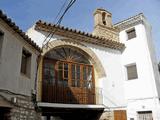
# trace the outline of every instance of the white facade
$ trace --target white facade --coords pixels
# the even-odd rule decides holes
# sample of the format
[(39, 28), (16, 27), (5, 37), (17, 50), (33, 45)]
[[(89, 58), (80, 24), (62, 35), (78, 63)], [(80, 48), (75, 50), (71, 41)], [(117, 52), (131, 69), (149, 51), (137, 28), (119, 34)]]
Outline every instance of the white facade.
[[(107, 111), (109, 107), (112, 110), (117, 110), (121, 109), (123, 110), (127, 110), (127, 116), (128, 120), (138, 120), (138, 112), (151, 111), (154, 120), (160, 120), (160, 105), (159, 101), (160, 93), (160, 78), (158, 70), (158, 66), (155, 55), (154, 50), (153, 42), (151, 34), (151, 28), (142, 14), (137, 15), (114, 25), (120, 29), (119, 36), (119, 42), (124, 43), (126, 48), (122, 51), (121, 51), (85, 42), (78, 42), (80, 46), (82, 45), (83, 47), (92, 51), (96, 55), (100, 62), (104, 70), (104, 75), (100, 77), (97, 74), (96, 79), (96, 87), (101, 88), (103, 95), (103, 105), (106, 106)], [(45, 39), (48, 33), (40, 30), (34, 30), (35, 26), (34, 26), (26, 32), (39, 46), (42, 46)], [(136, 63), (138, 78), (133, 80), (128, 80), (127, 75), (126, 66), (131, 65)], [(72, 46), (78, 43), (73, 41), (69, 43), (62, 39), (71, 39), (70, 37), (66, 37), (58, 35), (54, 35), (51, 39), (52, 43), (59, 41), (64, 41)], [(135, 28), (136, 33), (136, 37), (132, 39), (128, 40), (127, 34), (127, 30), (132, 29), (130, 28)], [(99, 72), (95, 70), (95, 74)]]
[[(124, 107), (126, 102), (124, 98), (124, 94), (123, 79), (124, 81), (122, 68), (121, 61), (121, 52), (119, 51), (108, 48), (102, 47), (100, 46), (82, 42), (80, 44), (86, 47), (86, 49), (88, 49), (90, 50), (96, 55), (100, 62), (104, 70), (105, 73), (106, 74), (100, 77), (97, 75), (95, 79), (96, 79), (96, 87), (100, 89), (100, 93), (101, 91), (103, 94), (103, 105), (115, 108), (113, 107)], [(27, 34), (40, 46), (42, 46), (44, 40), (48, 34), (45, 32), (38, 31), (34, 30), (34, 26), (27, 31)], [(54, 44), (56, 42), (58, 42), (64, 39), (69, 39), (71, 38), (61, 37), (63, 36), (54, 35), (53, 38), (51, 38), (50, 42)], [(72, 47), (74, 43), (75, 42), (71, 43), (65, 45), (69, 45)], [(99, 72), (95, 70), (95, 73)], [(37, 37), (38, 35), (38, 39), (36, 39)], [(50, 39), (49, 37), (48, 39)], [(61, 46), (60, 44), (59, 46)]]
[[(138, 15), (142, 18), (140, 19), (144, 22), (138, 24), (127, 27), (120, 32), (120, 42), (124, 43), (126, 47), (122, 54), (121, 59), (122, 64), (123, 68), (123, 72), (125, 77), (124, 81), (125, 97), (126, 101), (127, 99), (127, 115), (128, 119), (131, 118), (135, 118), (133, 119), (137, 120), (137, 112), (142, 111), (152, 111), (153, 113), (153, 119), (155, 120), (159, 120), (160, 118), (160, 114), (159, 109), (160, 111), (159, 98), (159, 92), (160, 87), (159, 85), (160, 81), (160, 77), (159, 76), (157, 63), (155, 56), (153, 42), (151, 35), (151, 28), (147, 22), (143, 15)], [(127, 80), (126, 67), (124, 67), (130, 64), (136, 64), (137, 68), (138, 78), (133, 80)], [(127, 33), (125, 32), (129, 29), (133, 28), (134, 26), (136, 33), (136, 37), (132, 39), (128, 40)], [(124, 21), (124, 23), (118, 23), (120, 24), (124, 24), (124, 25), (130, 22), (135, 21), (131, 19), (127, 21)]]

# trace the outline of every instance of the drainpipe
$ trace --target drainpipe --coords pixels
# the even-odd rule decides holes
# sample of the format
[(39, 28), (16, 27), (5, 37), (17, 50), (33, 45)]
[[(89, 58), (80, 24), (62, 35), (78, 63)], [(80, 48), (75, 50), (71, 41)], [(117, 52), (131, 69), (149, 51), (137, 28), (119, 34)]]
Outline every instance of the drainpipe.
[(36, 73), (35, 80), (34, 91), (35, 89), (37, 94), (37, 84), (38, 72), (39, 66), (41, 55), (38, 55), (37, 60), (36, 59), (37, 64)]
[(32, 100), (34, 104), (36, 110), (37, 109), (38, 111), (37, 100), (37, 83), (38, 73), (39, 65), (41, 57), (41, 55), (39, 54), (36, 60), (37, 64), (37, 66), (35, 75), (35, 79), (34, 83), (35, 81), (34, 86), (34, 92), (32, 92)]

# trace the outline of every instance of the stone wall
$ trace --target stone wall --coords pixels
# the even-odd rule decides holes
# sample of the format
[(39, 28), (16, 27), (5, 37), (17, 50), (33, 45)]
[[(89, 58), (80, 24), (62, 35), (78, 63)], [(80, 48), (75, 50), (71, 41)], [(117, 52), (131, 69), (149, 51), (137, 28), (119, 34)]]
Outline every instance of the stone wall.
[(101, 116), (99, 120), (114, 120), (114, 112), (112, 111), (104, 111)]
[(14, 98), (16, 99), (14, 105), (16, 107), (12, 108), (11, 113), (11, 120), (39, 120), (41, 119), (39, 114), (35, 111), (33, 102), (31, 102), (31, 99), (25, 98), (27, 99), (21, 98)]
[(8, 109), (9, 111), (10, 112), (4, 113), (6, 117), (6, 113), (7, 115), (7, 120), (41, 120), (41, 114), (36, 111), (35, 109), (35, 105), (36, 105), (33, 101), (31, 96), (26, 96), (10, 92), (6, 90), (4, 91), (0, 91), (0, 103), (6, 103), (4, 104), (0, 104), (0, 109), (3, 110)]
[(112, 28), (107, 27), (102, 25), (99, 25), (95, 26), (93, 33), (93, 35), (100, 36), (100, 37), (115, 41), (119, 42), (119, 40), (118, 29), (112, 27)]

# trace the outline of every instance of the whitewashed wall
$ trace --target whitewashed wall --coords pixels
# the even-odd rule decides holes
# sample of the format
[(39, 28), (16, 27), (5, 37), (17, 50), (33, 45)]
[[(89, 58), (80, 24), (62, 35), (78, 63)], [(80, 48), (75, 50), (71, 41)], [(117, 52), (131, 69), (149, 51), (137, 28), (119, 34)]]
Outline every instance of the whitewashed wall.
[(105, 71), (106, 75), (106, 77), (100, 79), (99, 82), (99, 87), (102, 88), (103, 96), (103, 101), (104, 105), (109, 106), (107, 107), (112, 107), (116, 108), (119, 107), (123, 107), (125, 106), (124, 91), (124, 77), (122, 73), (123, 73), (121, 63), (121, 52), (119, 51), (108, 48), (101, 47), (96, 45), (86, 44), (97, 56), (99, 59)]
[(58, 37), (58, 39), (62, 39), (65, 38), (57, 35), (52, 35), (54, 36), (50, 39), (50, 35), (47, 39), (46, 41), (46, 36), (47, 37), (49, 33), (37, 30), (33, 29), (35, 28), (35, 25), (33, 26), (29, 29), (28, 29), (26, 33), (31, 39), (32, 37), (32, 39), (36, 44), (37, 42), (37, 45), (41, 47), (47, 43), (45, 42), (48, 42), (49, 39), (51, 41), (50, 42), (57, 39)]
[[(108, 107), (116, 109), (122, 108), (127, 108), (127, 113), (128, 119), (133, 118), (137, 119), (137, 111), (144, 111), (151, 110), (153, 113), (154, 120), (160, 120), (159, 114), (160, 109), (157, 90), (160, 89), (157, 84), (159, 81), (159, 74), (156, 67), (156, 59), (155, 61), (153, 46), (151, 46), (152, 40), (150, 34), (147, 33), (150, 32), (149, 27), (145, 27), (143, 24), (135, 25), (136, 33), (137, 37), (127, 41), (127, 35), (125, 30), (121, 31), (119, 35), (120, 37), (120, 42), (124, 43), (126, 46), (125, 50), (122, 53), (119, 51), (91, 44), (86, 43), (82, 43), (94, 52), (99, 59), (105, 71), (106, 75), (102, 78), (96, 79), (96, 87), (102, 88), (103, 98), (103, 104)], [(28, 35), (39, 44), (41, 47), (47, 33), (40, 31), (35, 31), (34, 26), (28, 30)], [(138, 79), (132, 80), (127, 81), (127, 74), (125, 66), (136, 62), (138, 75)], [(64, 37), (53, 35), (55, 36), (50, 40), (60, 39)]]
[[(123, 87), (124, 78), (122, 73), (121, 56), (121, 52), (116, 50), (113, 50), (108, 48), (102, 47), (95, 45), (86, 43), (82, 43), (95, 53), (96, 55), (100, 61), (105, 71), (106, 75), (105, 77), (101, 78), (96, 78), (96, 86), (97, 88), (102, 90), (103, 96), (103, 104), (109, 107), (116, 107), (125, 106), (124, 93), (124, 85)], [(42, 46), (43, 41), (45, 40), (45, 36), (49, 35), (45, 32), (39, 31), (34, 30), (34, 26), (28, 30), (27, 33), (39, 46)], [(54, 40), (63, 38), (64, 37), (54, 35), (54, 38), (51, 39), (51, 41), (55, 41)]]
[[(124, 43), (126, 46), (126, 48), (122, 54), (121, 59), (123, 67), (123, 71), (125, 78), (124, 88), (125, 90), (125, 99), (128, 100), (128, 104), (127, 108), (128, 118), (135, 118), (135, 120), (137, 120), (137, 112), (140, 111), (145, 111), (149, 110), (153, 112), (153, 114), (154, 120), (159, 120), (160, 118), (158, 110), (159, 108), (158, 93), (156, 85), (156, 80), (159, 79), (159, 75), (155, 76), (155, 72), (157, 75), (158, 69), (154, 69), (153, 62), (153, 61), (156, 62), (153, 51), (153, 47), (150, 46), (150, 43), (152, 43), (152, 40), (150, 34), (148, 34), (149, 30), (149, 27), (147, 30), (143, 24), (140, 24), (135, 26), (136, 33), (137, 37), (129, 40), (127, 40), (127, 35), (125, 31), (127, 30), (127, 29), (120, 32), (120, 42)], [(132, 80), (127, 80), (127, 74), (125, 66), (132, 63), (136, 63), (137, 67), (138, 77), (138, 79)]]

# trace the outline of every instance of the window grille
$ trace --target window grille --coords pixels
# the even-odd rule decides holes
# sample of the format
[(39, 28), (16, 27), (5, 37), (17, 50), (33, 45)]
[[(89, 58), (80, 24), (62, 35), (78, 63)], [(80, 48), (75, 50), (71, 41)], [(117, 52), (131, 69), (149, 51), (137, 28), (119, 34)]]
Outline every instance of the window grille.
[(127, 70), (127, 74), (128, 80), (137, 79), (138, 77), (136, 64), (132, 65), (126, 66)]
[(129, 40), (136, 37), (136, 33), (135, 28), (131, 29), (127, 31), (128, 40)]

